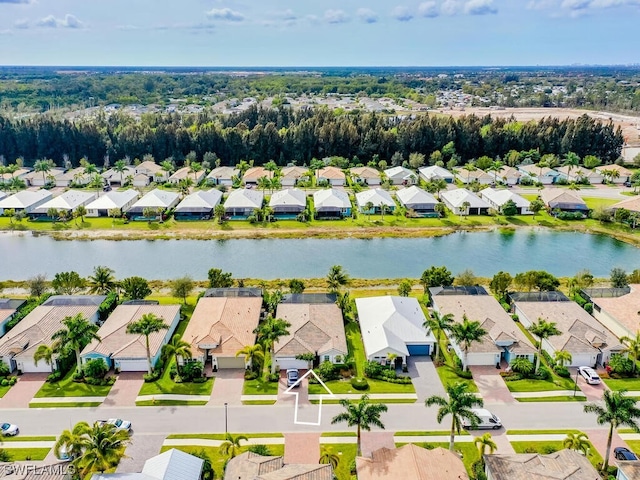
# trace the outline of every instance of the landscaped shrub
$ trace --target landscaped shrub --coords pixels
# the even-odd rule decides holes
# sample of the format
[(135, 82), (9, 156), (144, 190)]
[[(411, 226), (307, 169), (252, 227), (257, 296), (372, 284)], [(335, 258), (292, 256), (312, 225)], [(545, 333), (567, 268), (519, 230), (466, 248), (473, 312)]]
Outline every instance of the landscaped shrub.
[(0, 449), (0, 462), (11, 462), (12, 460), (12, 458), (8, 451), (4, 449)]
[(612, 373), (623, 376), (629, 375), (632, 371), (633, 367), (633, 360), (630, 359), (621, 355), (614, 355), (610, 357), (609, 366)]
[(72, 379), (75, 382), (83, 382), (84, 380), (84, 376), (82, 371), (77, 371), (73, 374)]
[(269, 449), (266, 445), (258, 444), (260, 445), (252, 445), (248, 447), (248, 451), (263, 456), (271, 456), (271, 453)]
[(334, 364), (329, 361), (324, 361), (326, 362), (322, 362), (316, 370), (320, 377), (324, 381), (329, 381), (338, 379), (340, 375), (339, 370)]
[(369, 387), (368, 381), (364, 378), (355, 378), (355, 377), (351, 379), (351, 384), (355, 390), (367, 390)]
[(181, 370), (181, 375), (184, 382), (190, 382), (197, 378), (202, 377), (204, 372), (204, 365), (199, 361), (191, 361), (184, 364)]
[(537, 374), (536, 373), (536, 377), (542, 380), (549, 380), (552, 378), (552, 374), (550, 370), (546, 367), (544, 366), (540, 366), (540, 367)]
[(581, 220), (585, 218), (585, 217), (582, 213), (578, 212), (559, 212), (555, 215), (557, 219), (564, 220)]
[(97, 378), (87, 377), (85, 380), (87, 384), (97, 386), (102, 386), (113, 385), (115, 382), (115, 377), (111, 376), (109, 377), (101, 378)]
[(367, 361), (365, 364), (364, 371), (365, 375), (370, 378), (373, 378), (381, 375), (384, 368), (379, 362), (371, 361)]
[(257, 378), (258, 378), (259, 374), (257, 372), (250, 370), (246, 370), (244, 374), (244, 379), (247, 380), (253, 380)]
[(481, 459), (479, 459), (472, 464), (472, 473), (473, 477), (477, 480), (486, 480), (485, 467), (484, 461)]
[(207, 378), (203, 376), (199, 377), (197, 377), (192, 380), (193, 383), (205, 383), (207, 380)]
[(454, 370), (457, 376), (461, 378), (468, 379), (472, 379), (473, 377), (471, 372), (470, 371), (466, 371), (461, 368), (459, 368)]
[(101, 359), (91, 359), (86, 362), (84, 366), (84, 372), (85, 376), (90, 378), (97, 379), (102, 379), (106, 375), (108, 371), (108, 367), (105, 362)]
[(106, 319), (110, 313), (114, 310), (118, 303), (118, 296), (116, 292), (110, 292), (106, 297), (104, 301), (100, 304), (98, 312), (99, 312), (99, 318), (102, 320)]
[(269, 382), (276, 383), (274, 382), (279, 382), (280, 377), (279, 373), (275, 372), (277, 373), (269, 374), (268, 377)]
[[(150, 374), (144, 374), (143, 377), (144, 382), (148, 383), (157, 381), (160, 377), (162, 372), (159, 370), (155, 370)], [(175, 382), (175, 377), (174, 380)]]
[(563, 366), (556, 366), (554, 370), (557, 375), (563, 378), (570, 378), (571, 375), (567, 367)]
[(0, 377), (7, 377), (10, 373), (9, 368), (7, 364), (3, 362), (0, 362)]
[(542, 453), (546, 454), (550, 454), (554, 453), (558, 450), (555, 446), (549, 445), (545, 445), (542, 449)]
[(47, 378), (47, 382), (51, 383), (60, 381), (64, 376), (64, 374), (59, 370), (57, 370), (49, 374)]
[(500, 374), (505, 382), (515, 381), (520, 380), (524, 377), (523, 376), (517, 373), (513, 372), (501, 372)]
[(8, 386), (9, 384), (9, 383), (8, 379), (5, 378), (1, 380), (0, 383), (1, 386)]
[(593, 304), (591, 303), (586, 303), (583, 308), (587, 313), (592, 314), (593, 312)]
[(178, 373), (177, 365), (173, 364), (172, 364), (170, 368), (169, 374), (171, 379), (173, 380), (174, 378)]

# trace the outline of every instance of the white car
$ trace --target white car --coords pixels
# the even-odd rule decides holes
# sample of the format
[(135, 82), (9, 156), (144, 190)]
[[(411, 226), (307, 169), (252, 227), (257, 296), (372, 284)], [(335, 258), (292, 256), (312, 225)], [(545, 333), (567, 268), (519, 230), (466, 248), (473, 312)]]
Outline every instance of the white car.
[(593, 385), (601, 384), (601, 380), (597, 373), (593, 368), (585, 366), (580, 366), (582, 367), (578, 367), (578, 371), (588, 384)]
[(3, 423), (1, 424), (0, 425), (0, 430), (3, 436), (13, 436), (18, 435), (19, 431), (19, 430), (18, 426), (13, 424), (7, 423)]
[(131, 429), (131, 422), (120, 419), (114, 418), (112, 418), (105, 421), (104, 420), (99, 422), (101, 424), (107, 424), (112, 425), (114, 426), (116, 430), (121, 430), (130, 431)]

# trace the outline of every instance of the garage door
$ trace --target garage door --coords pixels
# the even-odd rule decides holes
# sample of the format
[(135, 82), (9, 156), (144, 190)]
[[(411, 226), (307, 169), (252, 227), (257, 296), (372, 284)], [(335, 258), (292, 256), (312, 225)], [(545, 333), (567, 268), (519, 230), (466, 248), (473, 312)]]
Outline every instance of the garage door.
[(309, 365), (307, 361), (303, 360), (299, 360), (294, 358), (288, 358), (285, 357), (281, 358), (276, 358), (276, 362), (281, 370), (292, 369), (307, 369)]
[(426, 344), (428, 345), (407, 345), (407, 348), (410, 356), (425, 356), (430, 354), (430, 345)]
[(244, 358), (240, 357), (236, 358), (232, 357), (217, 357), (218, 369), (244, 369), (245, 367)]
[(52, 367), (43, 360), (40, 360), (36, 366), (34, 360), (26, 360), (22, 361), (17, 361), (17, 368), (24, 373), (52, 373)]
[(128, 360), (121, 360), (118, 362), (120, 367), (120, 371), (124, 372), (129, 371), (139, 372), (141, 371), (146, 372), (148, 369), (148, 364), (146, 359), (130, 359)]

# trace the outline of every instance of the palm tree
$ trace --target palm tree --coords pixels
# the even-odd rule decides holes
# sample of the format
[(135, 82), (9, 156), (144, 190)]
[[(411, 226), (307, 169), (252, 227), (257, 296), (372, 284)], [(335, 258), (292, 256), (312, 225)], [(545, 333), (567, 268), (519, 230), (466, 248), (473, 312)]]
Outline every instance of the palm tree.
[(431, 182), (433, 191), (436, 193), (438, 200), (440, 200), (440, 191), (448, 189), (447, 188), (447, 182), (443, 179), (440, 178), (436, 179)]
[(59, 458), (63, 449), (70, 459), (76, 459), (81, 456), (87, 444), (87, 436), (91, 429), (88, 423), (83, 421), (78, 423), (70, 430), (64, 430), (54, 445), (54, 453), (57, 458)]
[(338, 265), (335, 265), (331, 267), (327, 276), (327, 280), (328, 288), (330, 293), (335, 293), (339, 292), (340, 288), (347, 285), (350, 280), (348, 275), (343, 271), (342, 266)]
[(221, 455), (228, 456), (230, 460), (240, 453), (241, 449), (240, 441), (248, 441), (248, 437), (241, 435), (233, 436), (229, 433), (226, 433), (226, 441), (221, 444), (219, 448), (219, 452)]
[(470, 202), (466, 201), (464, 201), (459, 208), (459, 212), (461, 216), (464, 215), (468, 215), (469, 213), (469, 209), (471, 205)]
[(468, 369), (467, 361), (468, 351), (471, 345), (475, 342), (479, 342), (488, 333), (481, 325), (479, 321), (469, 321), (465, 314), (463, 314), (463, 322), (453, 324), (450, 329), (450, 334), (456, 343), (461, 346), (464, 353), (463, 366), (464, 371)]
[(56, 208), (52, 207), (47, 209), (47, 217), (51, 218), (54, 223), (58, 220), (59, 215), (59, 211)]
[(361, 457), (361, 430), (370, 431), (372, 426), (384, 429), (385, 427), (380, 418), (381, 413), (387, 412), (388, 408), (385, 404), (369, 402), (369, 396), (366, 394), (361, 396), (360, 400), (354, 404), (347, 399), (341, 399), (339, 403), (346, 410), (332, 418), (331, 424), (346, 422), (349, 427), (357, 426), (357, 455)]
[(572, 360), (572, 356), (571, 353), (565, 350), (555, 351), (554, 358), (556, 362), (558, 366), (563, 366), (566, 364), (570, 364)]
[(43, 184), (46, 185), (47, 181), (47, 174), (51, 171), (52, 167), (52, 162), (46, 159), (42, 159), (35, 162), (34, 167), (34, 172), (41, 172), (43, 177)]
[(169, 327), (165, 322), (163, 318), (158, 317), (152, 313), (148, 313), (143, 315), (138, 321), (132, 322), (127, 325), (126, 332), (130, 334), (145, 335), (146, 350), (148, 365), (148, 374), (152, 374), (153, 367), (151, 362), (151, 358), (149, 337), (151, 334), (159, 332), (164, 329), (168, 329)]
[(88, 277), (88, 281), (89, 293), (94, 294), (105, 295), (115, 290), (117, 283), (113, 275), (114, 271), (110, 268), (105, 266), (96, 266), (94, 269), (93, 275)]
[(587, 435), (581, 432), (577, 434), (571, 433), (567, 434), (567, 437), (563, 441), (563, 447), (581, 452), (586, 455), (590, 447), (590, 444)]
[(275, 359), (275, 344), (280, 338), (289, 334), (288, 328), (292, 326), (290, 323), (278, 318), (269, 317), (253, 331), (257, 334), (258, 341), (262, 342), (264, 349), (270, 351), (271, 357), (271, 374), (275, 373), (275, 368), (276, 364)]
[(93, 340), (102, 341), (97, 332), (99, 327), (89, 321), (80, 313), (72, 317), (66, 317), (61, 321), (65, 328), (60, 329), (52, 335), (52, 340), (59, 342), (63, 350), (70, 351), (74, 351), (77, 364), (77, 373), (81, 372), (82, 368), (80, 353), (83, 348)]
[(368, 219), (370, 220), (371, 213), (374, 208), (374, 204), (370, 201), (365, 204), (365, 208), (367, 212)]
[(386, 358), (389, 363), (389, 369), (392, 370), (394, 369), (395, 365), (395, 361), (398, 356), (397, 354), (393, 353), (387, 353), (387, 354)]
[(45, 344), (40, 344), (34, 353), (33, 357), (36, 367), (40, 360), (44, 360), (47, 365), (53, 365), (55, 358), (57, 352), (58, 352), (60, 345), (57, 341), (50, 346)]
[(269, 178), (265, 176), (261, 177), (257, 180), (257, 188), (258, 188), (264, 191), (270, 188), (271, 183)]
[(254, 346), (248, 345), (244, 346), (243, 348), (237, 351), (235, 356), (237, 357), (241, 355), (244, 355), (245, 364), (257, 365), (261, 365), (264, 359), (264, 351), (262, 345), (258, 344), (252, 345)]
[(530, 375), (533, 371), (534, 367), (532, 363), (528, 358), (524, 357), (517, 357), (512, 360), (510, 365), (512, 370), (515, 372), (522, 374), (526, 376)]
[(477, 447), (481, 460), (485, 454), (488, 448), (490, 454), (493, 454), (498, 448), (490, 433), (486, 433), (481, 436), (474, 439), (474, 443)]
[(119, 160), (114, 163), (113, 169), (115, 172), (120, 173), (120, 184), (123, 185), (124, 176), (124, 172), (127, 171), (127, 166), (125, 161), (123, 160)]
[(165, 358), (174, 357), (176, 364), (176, 368), (179, 368), (178, 356), (184, 359), (192, 359), (192, 353), (190, 348), (191, 344), (183, 340), (182, 340), (179, 334), (174, 334), (169, 342), (162, 347), (162, 356)]
[(640, 332), (636, 332), (635, 337), (624, 336), (620, 338), (620, 342), (625, 346), (623, 353), (629, 353), (633, 358), (632, 373), (636, 374), (635, 373), (636, 369), (636, 364), (640, 355)]
[(438, 423), (441, 423), (445, 416), (452, 415), (452, 420), (450, 432), (449, 450), (453, 452), (455, 440), (455, 435), (460, 433), (464, 419), (468, 420), (472, 427), (476, 427), (480, 420), (471, 409), (476, 406), (482, 407), (484, 403), (482, 399), (467, 391), (468, 387), (466, 383), (459, 382), (455, 384), (446, 386), (446, 391), (448, 399), (440, 396), (434, 395), (425, 400), (425, 406), (429, 407), (433, 405), (439, 406), (437, 417)]
[(465, 183), (468, 184), (469, 182), (470, 174), (471, 172), (476, 170), (476, 168), (474, 164), (472, 163), (468, 163), (461, 168), (465, 170), (466, 172), (467, 170), (466, 181)]
[(500, 161), (495, 161), (485, 170), (488, 172), (493, 172), (494, 183), (497, 183), (498, 179), (498, 173), (502, 168), (504, 164)]
[(161, 164), (161, 169), (165, 171), (166, 172), (165, 176), (168, 177), (175, 171), (174, 163), (168, 160), (164, 160)]
[(543, 344), (543, 340), (553, 336), (561, 335), (562, 333), (556, 326), (556, 322), (548, 322), (542, 318), (538, 318), (537, 322), (533, 323), (528, 329), (531, 333), (539, 338), (538, 347), (538, 351), (536, 359), (535, 373), (537, 373), (540, 365)]
[(563, 165), (567, 167), (568, 177), (570, 177), (571, 172), (574, 167), (578, 167), (580, 162), (580, 158), (576, 153), (572, 152), (568, 152), (565, 156), (565, 161), (564, 159)]
[(609, 430), (606, 451), (602, 471), (606, 472), (608, 468), (613, 432), (620, 426), (626, 426), (632, 429), (636, 433), (640, 433), (640, 428), (637, 423), (640, 416), (640, 409), (636, 406), (637, 402), (634, 398), (626, 396), (626, 390), (615, 391), (605, 390), (603, 396), (604, 405), (594, 403), (590, 403), (584, 406), (584, 413), (595, 413), (597, 416), (597, 424), (602, 425), (609, 424)]
[(381, 217), (382, 222), (384, 219), (384, 215), (388, 208), (386, 204), (382, 203), (381, 203), (379, 207), (380, 207)]
[(441, 315), (438, 311), (432, 311), (429, 316), (423, 324), (423, 328), (430, 330), (433, 332), (436, 338), (435, 349), (436, 347), (435, 357), (437, 360), (439, 353), (439, 342), (441, 339), (444, 332), (449, 330), (454, 323), (454, 318), (452, 314)]
[(324, 446), (321, 449), (321, 454), (318, 463), (323, 464), (330, 464), (334, 472), (336, 470), (340, 461), (340, 456), (335, 453), (330, 447)]
[(84, 447), (82, 454), (74, 460), (74, 465), (80, 473), (83, 478), (89, 478), (91, 474), (97, 472), (101, 473), (117, 466), (120, 460), (125, 457), (125, 451), (130, 439), (130, 435), (129, 431), (116, 429), (113, 425), (106, 423), (96, 423), (83, 435), (84, 439), (82, 443)]
[(226, 212), (225, 208), (222, 204), (218, 204), (214, 209), (214, 217), (218, 218), (218, 223), (221, 224), (223, 223)]
[(183, 197), (188, 195), (193, 184), (193, 180), (189, 178), (182, 178), (178, 183), (178, 189), (180, 193)]

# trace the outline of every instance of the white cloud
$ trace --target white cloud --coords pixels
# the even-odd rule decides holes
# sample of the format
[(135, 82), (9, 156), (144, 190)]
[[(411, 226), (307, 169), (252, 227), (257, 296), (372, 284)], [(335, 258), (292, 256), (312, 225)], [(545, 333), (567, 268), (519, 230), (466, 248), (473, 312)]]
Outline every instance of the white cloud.
[(276, 16), (281, 19), (287, 21), (294, 21), (298, 18), (296, 14), (291, 9), (287, 9), (283, 11), (276, 13)]
[(348, 22), (349, 18), (346, 13), (342, 10), (336, 9), (330, 9), (325, 11), (324, 18), (327, 23), (334, 24), (340, 24)]
[(562, 8), (573, 10), (580, 10), (588, 8), (591, 4), (593, 0), (563, 0), (562, 4)]
[(66, 14), (63, 19), (57, 18), (53, 15), (49, 15), (39, 20), (36, 25), (40, 27), (51, 28), (60, 28), (79, 29), (84, 28), (84, 23), (79, 20), (75, 15), (70, 14)]
[(28, 29), (30, 25), (30, 22), (26, 19), (19, 19), (14, 22), (14, 28), (19, 29)]
[(447, 15), (455, 15), (460, 12), (460, 3), (456, 0), (446, 0), (442, 3), (441, 8), (441, 10), (442, 14)]
[(235, 11), (227, 7), (219, 9), (214, 8), (207, 12), (206, 13), (207, 17), (216, 20), (220, 20), (232, 22), (241, 22), (245, 20), (245, 16), (241, 12)]
[(493, 0), (469, 0), (464, 6), (464, 13), (472, 15), (480, 15), (495, 14), (499, 11), (497, 9), (493, 4)]
[(413, 15), (408, 7), (402, 6), (397, 6), (391, 11), (391, 16), (397, 20), (403, 22), (407, 22), (413, 19)]
[(440, 15), (439, 13), (436, 1), (427, 1), (420, 4), (418, 8), (418, 12), (420, 16), (428, 18), (434, 18)]
[(356, 15), (362, 22), (371, 24), (378, 22), (378, 14), (374, 11), (368, 8), (361, 8), (357, 10)]

